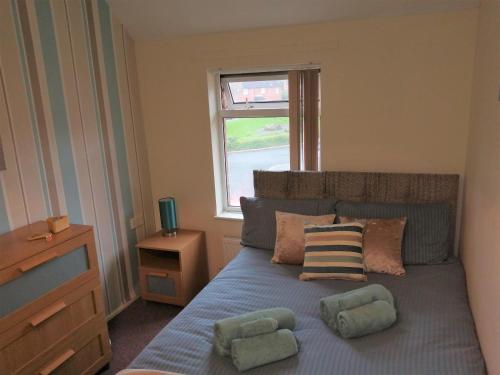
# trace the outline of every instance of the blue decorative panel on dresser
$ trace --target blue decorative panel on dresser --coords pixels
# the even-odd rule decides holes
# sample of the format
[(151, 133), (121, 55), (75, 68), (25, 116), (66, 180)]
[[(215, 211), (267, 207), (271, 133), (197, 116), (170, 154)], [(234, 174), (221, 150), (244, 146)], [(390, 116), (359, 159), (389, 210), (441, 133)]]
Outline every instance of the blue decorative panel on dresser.
[(20, 277), (16, 278), (9, 282), (0, 286), (0, 317), (3, 317), (28, 303), (32, 302), (46, 293), (60, 286), (70, 280), (85, 272), (89, 269), (87, 250), (86, 246), (81, 246), (64, 255), (53, 259), (44, 263), (39, 266), (27, 271)]

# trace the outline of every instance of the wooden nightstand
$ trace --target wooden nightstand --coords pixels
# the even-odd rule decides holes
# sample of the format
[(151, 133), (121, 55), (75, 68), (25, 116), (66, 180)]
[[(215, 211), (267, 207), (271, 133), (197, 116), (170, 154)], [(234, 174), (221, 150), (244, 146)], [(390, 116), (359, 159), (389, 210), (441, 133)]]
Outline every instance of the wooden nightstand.
[(207, 282), (207, 274), (205, 240), (204, 232), (192, 230), (180, 230), (175, 237), (163, 237), (160, 231), (153, 236), (140, 242), (135, 246), (138, 247), (141, 296), (144, 300), (148, 300), (184, 306), (196, 295)]

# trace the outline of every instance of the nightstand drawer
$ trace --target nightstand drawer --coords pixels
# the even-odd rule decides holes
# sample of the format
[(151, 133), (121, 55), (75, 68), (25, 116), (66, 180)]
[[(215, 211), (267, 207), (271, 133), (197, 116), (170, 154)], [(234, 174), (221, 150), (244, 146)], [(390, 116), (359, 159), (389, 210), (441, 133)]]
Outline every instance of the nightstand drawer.
[(40, 310), (2, 334), (0, 338), (0, 373), (15, 373), (49, 349), (58, 342), (100, 314), (104, 312), (98, 278)]
[(182, 291), (181, 276), (180, 272), (155, 268), (150, 268), (142, 267), (140, 270), (140, 283), (142, 295), (147, 298), (147, 299), (175, 304), (182, 304), (183, 300)]

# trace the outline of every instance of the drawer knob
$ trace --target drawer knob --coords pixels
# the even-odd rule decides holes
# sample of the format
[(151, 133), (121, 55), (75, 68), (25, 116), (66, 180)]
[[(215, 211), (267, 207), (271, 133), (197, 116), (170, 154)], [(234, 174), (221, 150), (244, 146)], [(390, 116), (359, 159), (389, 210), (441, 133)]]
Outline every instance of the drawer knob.
[(30, 321), (31, 326), (35, 327), (47, 320), (62, 310), (66, 307), (66, 303), (64, 301), (60, 301), (43, 310), (38, 314), (33, 317)]
[(50, 374), (68, 360), (76, 353), (73, 349), (69, 349), (46, 366), (40, 370), (39, 374), (42, 375), (48, 375)]

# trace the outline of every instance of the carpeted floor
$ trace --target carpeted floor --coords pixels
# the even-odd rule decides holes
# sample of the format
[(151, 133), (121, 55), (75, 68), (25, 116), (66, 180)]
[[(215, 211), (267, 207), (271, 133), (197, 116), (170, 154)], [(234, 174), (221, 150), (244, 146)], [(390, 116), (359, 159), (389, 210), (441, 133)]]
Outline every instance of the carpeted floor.
[(114, 375), (120, 370), (126, 367), (142, 350), (166, 324), (176, 316), (180, 312), (182, 308), (176, 306), (151, 302), (147, 302), (140, 299), (133, 303), (114, 318), (108, 322), (109, 331), (112, 347), (113, 357), (111, 361), (109, 369), (102, 371), (100, 375)]

